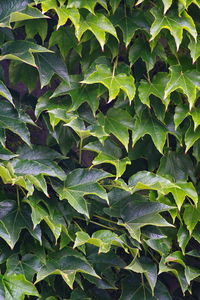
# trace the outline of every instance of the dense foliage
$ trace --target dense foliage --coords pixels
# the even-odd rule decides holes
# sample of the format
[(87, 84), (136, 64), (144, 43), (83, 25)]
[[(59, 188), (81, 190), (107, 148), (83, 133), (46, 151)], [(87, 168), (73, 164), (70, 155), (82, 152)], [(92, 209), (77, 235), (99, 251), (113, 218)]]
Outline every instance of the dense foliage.
[(198, 201), (200, 182), (200, 41), (198, 37), (200, 30), (200, 0), (194, 0), (34, 0), (0, 0), (0, 171), (1, 182), (0, 189), (0, 298), (8, 300), (33, 299), (100, 299), (141, 300), (200, 299), (199, 277), (200, 273), (200, 208)]

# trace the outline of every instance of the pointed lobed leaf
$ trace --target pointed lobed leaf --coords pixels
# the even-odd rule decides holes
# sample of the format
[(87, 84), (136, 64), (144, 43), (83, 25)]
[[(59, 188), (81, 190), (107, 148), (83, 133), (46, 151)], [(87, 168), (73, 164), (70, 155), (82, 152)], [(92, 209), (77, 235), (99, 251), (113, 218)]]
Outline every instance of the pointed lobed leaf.
[(154, 40), (163, 28), (167, 28), (168, 29), (175, 40), (177, 49), (179, 49), (183, 36), (183, 29), (187, 30), (193, 37), (196, 41), (197, 35), (197, 34), (194, 22), (192, 18), (184, 11), (181, 17), (177, 16), (174, 12), (174, 10), (169, 12), (165, 15), (157, 8), (153, 8), (151, 11), (154, 17), (154, 21), (151, 26), (150, 32), (152, 37), (151, 36), (151, 41)]

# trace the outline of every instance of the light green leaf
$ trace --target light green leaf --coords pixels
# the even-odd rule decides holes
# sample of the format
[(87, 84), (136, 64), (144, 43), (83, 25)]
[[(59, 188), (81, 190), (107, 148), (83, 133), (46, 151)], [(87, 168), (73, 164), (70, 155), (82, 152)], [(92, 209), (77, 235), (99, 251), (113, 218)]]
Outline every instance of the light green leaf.
[(180, 226), (180, 227), (177, 234), (177, 238), (179, 245), (180, 249), (181, 248), (183, 255), (185, 255), (185, 249), (190, 239), (189, 233), (187, 229), (186, 230), (185, 226)]
[(109, 0), (110, 4), (111, 5), (113, 14), (114, 14), (120, 3), (120, 0)]
[(198, 59), (200, 55), (200, 39), (198, 38), (197, 37), (197, 41), (194, 39), (190, 37), (190, 41), (188, 45), (189, 51), (190, 49), (190, 54), (193, 60), (193, 63), (196, 62), (197, 58)]
[(195, 227), (200, 220), (200, 208), (198, 204), (198, 207), (195, 207), (191, 205), (190, 206), (186, 206), (184, 210), (183, 219), (186, 225), (188, 230), (190, 233), (191, 236)]
[(200, 90), (200, 74), (198, 71), (194, 70), (189, 70), (183, 71), (181, 66), (179, 65), (175, 65), (170, 67), (170, 78), (169, 82), (168, 82), (165, 90), (165, 94), (164, 98), (166, 99), (172, 92), (178, 89), (179, 89), (187, 96), (189, 104), (191, 109), (195, 103), (197, 95), (196, 96), (197, 90), (197, 89)]
[(99, 230), (95, 232), (94, 232), (91, 237), (86, 233), (82, 231), (76, 232), (76, 238), (74, 244), (74, 248), (84, 244), (87, 243), (97, 246), (99, 249), (98, 253), (106, 253), (110, 251), (111, 245), (115, 245), (120, 246), (120, 244), (123, 244), (122, 240), (118, 237), (118, 235), (113, 232), (109, 230)]
[(164, 15), (163, 14), (158, 8), (153, 8), (151, 11), (155, 19), (151, 26), (150, 32), (152, 37), (150, 41), (154, 40), (163, 28), (167, 28), (168, 29), (175, 40), (177, 49), (178, 50), (182, 40), (183, 36), (183, 29), (187, 30), (193, 37), (196, 41), (197, 35), (197, 34), (194, 22), (192, 18), (188, 15), (186, 11), (185, 10), (181, 16), (182, 17), (177, 16), (174, 12), (174, 10), (170, 11), (168, 14)]
[(166, 13), (172, 4), (172, 1), (174, 0), (162, 0), (162, 1), (164, 5), (164, 14), (166, 14)]
[(104, 142), (104, 146), (99, 142), (92, 142), (83, 147), (85, 148), (83, 149), (93, 151), (98, 153), (98, 154), (94, 159), (92, 162), (93, 165), (96, 165), (104, 163), (109, 163), (114, 165), (116, 169), (116, 178), (121, 177), (125, 171), (126, 169), (126, 165), (131, 163), (128, 157), (122, 158), (121, 159), (122, 153), (122, 151), (112, 140), (108, 139)]
[(84, 32), (88, 30), (92, 32), (95, 36), (96, 38), (99, 42), (103, 51), (106, 39), (106, 33), (108, 33), (112, 35), (118, 40), (117, 34), (114, 26), (113, 25), (106, 16), (100, 13), (98, 13), (94, 15), (88, 14), (89, 15), (85, 18), (87, 19), (81, 19), (80, 21), (81, 25), (78, 30), (76, 34), (76, 35), (79, 41), (80, 40)]
[(152, 116), (147, 110), (144, 110), (141, 115), (137, 117), (135, 124), (135, 129), (133, 130), (132, 143), (133, 148), (134, 146), (139, 139), (147, 134), (150, 135), (156, 147), (160, 153), (162, 153), (164, 145), (165, 144), (168, 131), (166, 127), (159, 121)]
[(132, 101), (135, 95), (135, 91), (136, 89), (134, 83), (134, 79), (132, 75), (128, 75), (124, 73), (120, 73), (115, 75), (107, 66), (102, 64), (103, 65), (97, 65), (96, 67), (96, 71), (95, 71), (91, 74), (84, 80), (81, 82), (87, 84), (102, 83), (109, 91), (109, 101), (110, 101), (116, 98), (120, 91), (120, 89), (123, 90), (128, 97), (130, 102)]
[(185, 134), (185, 142), (186, 148), (185, 152), (186, 152), (193, 146), (195, 142), (199, 140), (200, 136), (200, 127), (198, 127), (195, 131), (194, 128), (193, 122), (190, 122), (190, 125)]
[(72, 8), (84, 8), (88, 10), (92, 13), (95, 14), (94, 11), (95, 6), (98, 4), (105, 8), (107, 11), (107, 4), (105, 0), (74, 0), (76, 1), (72, 0), (69, 0), (67, 6), (67, 7)]
[(26, 295), (38, 297), (40, 297), (40, 296), (36, 288), (30, 281), (26, 280), (23, 274), (12, 274), (8, 275), (1, 275), (0, 278), (0, 287), (1, 291), (0, 292), (2, 297), (6, 300), (16, 300), (16, 299), (20, 300), (24, 300)]
[(55, 185), (55, 189), (59, 196), (60, 200), (66, 199), (74, 209), (78, 211), (79, 213), (84, 214), (89, 217), (88, 207), (87, 202), (84, 196), (94, 194), (107, 201), (108, 201), (107, 194), (104, 188), (97, 182), (112, 175), (101, 170), (93, 169), (90, 170), (86, 169), (76, 169), (68, 174), (64, 183), (64, 186), (56, 187)]
[(163, 195), (165, 195), (171, 192), (173, 195), (176, 203), (179, 209), (180, 209), (184, 201), (186, 196), (190, 197), (194, 202), (196, 205), (198, 202), (198, 196), (196, 191), (192, 183), (190, 182), (183, 182), (175, 183), (166, 178), (147, 171), (142, 171), (137, 173), (129, 178), (129, 185), (133, 191), (133, 192), (139, 190), (156, 190)]
[(11, 96), (10, 92), (1, 80), (0, 81), (0, 95), (6, 99), (11, 103), (14, 105), (13, 103), (12, 94)]
[(182, 122), (190, 113), (187, 105), (180, 104), (182, 105), (177, 105), (175, 109), (174, 119), (175, 129), (177, 129), (177, 128)]
[(79, 10), (75, 8), (57, 7), (56, 10), (56, 12), (58, 16), (58, 20), (57, 29), (61, 26), (66, 24), (65, 23), (69, 20), (68, 19), (74, 24), (76, 31), (77, 32), (78, 32), (80, 24), (79, 25), (80, 17)]
[(146, 104), (149, 108), (150, 106), (150, 95), (153, 95), (157, 97), (162, 101), (166, 108), (166, 110), (169, 104), (170, 100), (170, 98), (169, 97), (165, 98), (164, 95), (165, 88), (168, 81), (168, 74), (164, 72), (160, 73), (157, 73), (154, 77), (151, 83), (145, 80), (141, 80), (140, 83), (138, 90), (139, 94), (140, 101), (144, 104)]

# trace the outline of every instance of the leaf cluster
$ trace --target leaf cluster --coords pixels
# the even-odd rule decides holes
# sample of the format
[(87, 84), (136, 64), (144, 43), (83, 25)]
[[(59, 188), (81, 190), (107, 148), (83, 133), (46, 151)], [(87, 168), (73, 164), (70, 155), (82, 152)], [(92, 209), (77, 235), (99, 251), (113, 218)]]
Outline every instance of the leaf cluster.
[(200, 214), (199, 194), (200, 190), (200, 47), (199, 0), (86, 0), (0, 0), (0, 231), (0, 298), (5, 300), (42, 299), (50, 300), (75, 299), (165, 300), (186, 299), (199, 300)]

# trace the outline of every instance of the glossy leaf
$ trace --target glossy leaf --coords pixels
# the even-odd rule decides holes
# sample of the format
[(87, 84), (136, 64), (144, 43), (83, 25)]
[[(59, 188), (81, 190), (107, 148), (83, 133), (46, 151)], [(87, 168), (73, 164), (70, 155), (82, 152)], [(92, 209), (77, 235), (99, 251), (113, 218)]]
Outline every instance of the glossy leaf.
[(120, 91), (120, 89), (123, 90), (128, 97), (130, 102), (133, 100), (135, 94), (135, 90), (134, 79), (131, 75), (127, 75), (123, 73), (117, 74), (116, 75), (105, 65), (97, 65), (96, 67), (96, 71), (91, 74), (85, 79), (81, 82), (84, 83), (89, 84), (100, 83), (104, 85), (109, 91), (109, 101), (110, 101), (116, 98)]
[(180, 65), (177, 65), (170, 67), (171, 76), (169, 81), (167, 84), (165, 91), (165, 96), (163, 97), (167, 98), (174, 90), (181, 89), (183, 93), (187, 96), (189, 104), (191, 109), (195, 103), (196, 99), (197, 88), (198, 89), (200, 89), (199, 81), (200, 75), (196, 70), (188, 70), (185, 72), (183, 72), (181, 67)]
[(28, 41), (23, 41), (17, 40), (19, 41), (11, 41), (4, 44), (1, 49), (2, 50), (0, 58), (0, 62), (2, 60), (8, 59), (20, 61), (28, 64), (32, 66), (36, 67), (35, 59), (34, 58), (33, 53), (44, 52), (51, 52), (51, 51), (41, 46)]
[(120, 177), (125, 171), (126, 169), (126, 165), (131, 163), (129, 159), (127, 158), (121, 158), (122, 154), (122, 152), (120, 148), (113, 142), (111, 140), (107, 139), (104, 144), (104, 147), (101, 143), (97, 142), (93, 142), (88, 144), (84, 147), (84, 149), (92, 151), (99, 153), (98, 154), (95, 158), (92, 163), (94, 165), (98, 165), (104, 163), (109, 163), (114, 165), (116, 169), (116, 178)]
[(135, 124), (135, 130), (133, 131), (132, 144), (133, 147), (139, 139), (147, 134), (149, 134), (151, 137), (156, 147), (161, 154), (163, 150), (163, 149), (166, 139), (168, 131), (164, 125), (156, 119), (151, 116), (145, 109), (141, 115), (142, 116), (137, 117)]
[(99, 13), (94, 15), (88, 14), (89, 15), (85, 18), (87, 19), (81, 19), (81, 25), (79, 28), (77, 33), (76, 34), (76, 35), (79, 41), (80, 40), (85, 31), (89, 30), (90, 31), (93, 33), (100, 44), (100, 45), (103, 51), (104, 47), (106, 38), (106, 33), (108, 33), (112, 35), (118, 40), (118, 39), (115, 28), (106, 16), (100, 13)]
[(151, 26), (150, 32), (152, 36), (151, 39), (152, 41), (158, 35), (163, 28), (167, 28), (168, 29), (175, 40), (177, 49), (179, 49), (183, 36), (183, 29), (187, 30), (193, 37), (196, 41), (197, 35), (195, 25), (192, 18), (184, 11), (181, 17), (177, 16), (173, 11), (165, 15), (163, 15), (161, 11), (159, 13), (159, 10), (154, 8), (151, 11), (155, 19)]
[(24, 300), (26, 295), (39, 297), (39, 295), (37, 290), (33, 284), (30, 281), (26, 280), (23, 274), (12, 274), (8, 275), (1, 275), (0, 290), (2, 296), (7, 300), (13, 300), (15, 299)]
[(106, 190), (97, 182), (103, 179), (110, 176), (110, 174), (106, 172), (100, 170), (94, 169), (90, 170), (86, 169), (77, 169), (68, 174), (64, 183), (64, 187), (55, 188), (59, 196), (60, 200), (66, 199), (74, 209), (80, 213), (84, 214), (89, 217), (88, 207), (87, 202), (84, 196), (94, 194), (99, 196), (99, 197), (108, 201)]

